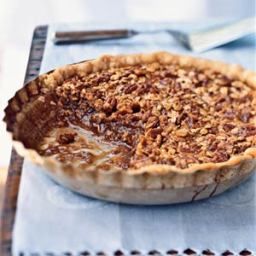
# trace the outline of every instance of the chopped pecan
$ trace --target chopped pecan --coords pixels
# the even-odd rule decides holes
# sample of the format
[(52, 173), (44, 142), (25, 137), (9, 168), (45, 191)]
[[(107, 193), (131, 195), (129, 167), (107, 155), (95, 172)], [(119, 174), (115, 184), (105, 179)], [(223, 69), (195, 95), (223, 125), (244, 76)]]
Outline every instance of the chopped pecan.
[(138, 86), (136, 84), (133, 84), (125, 86), (124, 90), (123, 91), (125, 94), (129, 94), (136, 90)]
[(104, 112), (109, 113), (114, 112), (112, 111), (116, 111), (117, 102), (116, 98), (113, 97), (109, 97), (104, 103), (102, 107)]
[(148, 130), (148, 131), (146, 135), (150, 136), (151, 138), (156, 139), (158, 135), (160, 135), (163, 130), (161, 129), (163, 128), (155, 128)]
[(159, 122), (159, 118), (155, 116), (150, 116), (148, 120), (145, 128), (147, 129), (152, 128), (156, 128), (158, 126)]
[(184, 128), (182, 128), (180, 129), (175, 131), (175, 135), (179, 137), (186, 137), (188, 134), (188, 130)]

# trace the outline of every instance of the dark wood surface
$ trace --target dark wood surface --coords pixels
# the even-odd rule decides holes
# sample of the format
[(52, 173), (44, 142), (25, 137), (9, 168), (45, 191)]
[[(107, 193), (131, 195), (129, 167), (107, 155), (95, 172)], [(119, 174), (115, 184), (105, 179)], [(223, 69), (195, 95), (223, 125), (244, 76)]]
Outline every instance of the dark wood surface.
[[(9, 164), (7, 180), (5, 188), (4, 197), (3, 208), (1, 217), (0, 236), (0, 256), (11, 256), (12, 233), (16, 210), (17, 200), (18, 195), (23, 163), (23, 158), (19, 156), (13, 148), (11, 155), (10, 166)], [(34, 31), (26, 73), (25, 77), (24, 84), (31, 80), (39, 74), (42, 59), (46, 40), (47, 34), (47, 26), (38, 26)]]

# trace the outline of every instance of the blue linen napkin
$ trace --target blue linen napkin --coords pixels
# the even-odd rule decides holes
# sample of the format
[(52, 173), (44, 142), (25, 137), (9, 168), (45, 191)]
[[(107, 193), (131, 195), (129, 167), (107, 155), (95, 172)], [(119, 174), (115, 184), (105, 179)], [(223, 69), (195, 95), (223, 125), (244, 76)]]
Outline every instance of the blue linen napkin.
[[(69, 252), (75, 255), (83, 251), (88, 251), (93, 254), (99, 251), (103, 251), (110, 254), (117, 250), (128, 252), (132, 250), (140, 250), (143, 254), (154, 249), (164, 253), (172, 248), (180, 252), (190, 248), (200, 253), (205, 249), (210, 249), (218, 254), (226, 250), (237, 253), (246, 248), (256, 254), (256, 175), (237, 187), (219, 196), (193, 203), (165, 206), (135, 206), (115, 204), (80, 196), (58, 185), (45, 175), (40, 168), (25, 160), (19, 194), (17, 212), (13, 237), (13, 254), (18, 256), (21, 251), (26, 255), (37, 253), (43, 255), (50, 252), (58, 255), (64, 252)], [(91, 59), (106, 53), (110, 54), (144, 52), (163, 50), (179, 53), (191, 54), (166, 33), (140, 35), (129, 39), (94, 42), (83, 44), (56, 46), (52, 43), (52, 34), (56, 29), (105, 28), (130, 27), (140, 29), (150, 29), (155, 27), (184, 29), (188, 30), (201, 27), (203, 25), (173, 24), (122, 24), (116, 25), (95, 25), (87, 26), (83, 24), (71, 25), (53, 25), (49, 27), (47, 42), (41, 70), (42, 73), (64, 64)], [(207, 58), (242, 64), (246, 68), (255, 69), (255, 42), (253, 37), (249, 37), (198, 55)]]

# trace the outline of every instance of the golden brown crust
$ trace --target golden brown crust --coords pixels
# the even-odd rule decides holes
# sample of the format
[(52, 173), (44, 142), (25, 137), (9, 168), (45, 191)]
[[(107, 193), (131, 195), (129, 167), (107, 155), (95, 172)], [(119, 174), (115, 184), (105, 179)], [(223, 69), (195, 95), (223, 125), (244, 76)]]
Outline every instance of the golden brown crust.
[[(251, 172), (255, 166), (256, 151), (255, 147), (247, 149), (244, 153), (232, 157), (227, 161), (219, 163), (210, 163), (194, 164), (184, 169), (178, 168), (174, 166), (163, 164), (154, 164), (136, 169), (129, 169), (124, 172), (117, 168), (106, 172), (97, 169), (91, 170), (87, 170), (73, 166), (67, 166), (49, 157), (43, 157), (36, 151), (16, 140), (17, 136), (21, 131), (16, 128), (18, 123), (22, 122), (26, 116), (26, 112), (30, 110), (30, 105), (34, 97), (43, 91), (50, 90), (64, 81), (76, 73), (81, 74), (89, 74), (93, 72), (103, 70), (112, 67), (123, 67), (129, 65), (135, 65), (143, 63), (150, 63), (157, 62), (165, 64), (174, 63), (184, 66), (194, 66), (200, 69), (208, 69), (223, 73), (230, 78), (234, 78), (246, 83), (252, 88), (256, 89), (256, 73), (248, 71), (237, 65), (232, 65), (219, 62), (185, 56), (176, 55), (164, 52), (149, 54), (142, 54), (111, 56), (107, 55), (95, 60), (64, 66), (46, 74), (42, 75), (17, 92), (15, 96), (10, 101), (5, 111), (6, 115), (4, 119), (7, 125), (7, 129), (12, 135), (15, 147), (21, 155), (27, 157), (33, 161), (48, 168), (51, 173), (62, 173), (63, 175), (79, 179), (84, 179), (88, 182), (120, 187), (138, 187), (151, 188), (172, 187), (185, 187), (208, 184), (217, 181), (222, 174), (224, 178), (228, 179), (230, 175), (238, 175), (246, 173)], [(242, 168), (241, 166), (247, 166)]]

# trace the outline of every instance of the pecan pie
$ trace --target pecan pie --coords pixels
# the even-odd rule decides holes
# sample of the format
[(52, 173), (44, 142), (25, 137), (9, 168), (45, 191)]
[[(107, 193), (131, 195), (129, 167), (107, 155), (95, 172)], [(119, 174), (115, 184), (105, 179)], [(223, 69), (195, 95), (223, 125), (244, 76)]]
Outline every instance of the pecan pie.
[(242, 181), (251, 174), (256, 164), (256, 99), (255, 95), (256, 77), (255, 73), (244, 70), (240, 66), (160, 52), (151, 54), (104, 56), (99, 59), (65, 66), (38, 77), (16, 93), (7, 106), (5, 119), (8, 131), (12, 133), (14, 145), (20, 154), (45, 167), (46, 172), (60, 183), (80, 193), (119, 202), (145, 204), (157, 204), (190, 201), (211, 196), (217, 194)]

